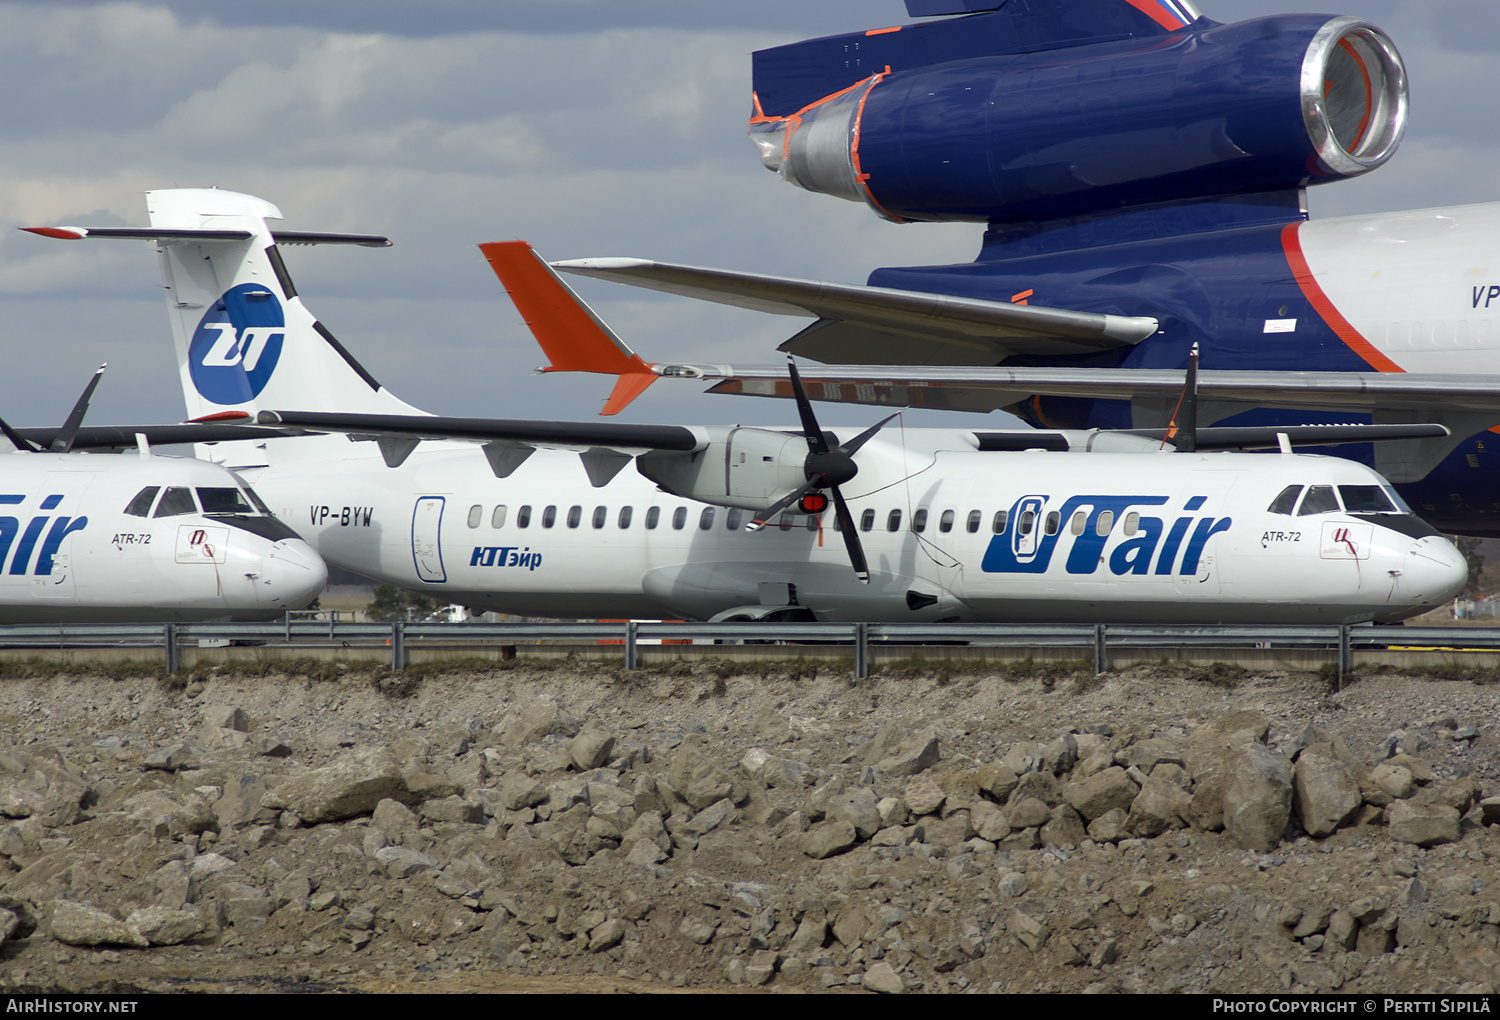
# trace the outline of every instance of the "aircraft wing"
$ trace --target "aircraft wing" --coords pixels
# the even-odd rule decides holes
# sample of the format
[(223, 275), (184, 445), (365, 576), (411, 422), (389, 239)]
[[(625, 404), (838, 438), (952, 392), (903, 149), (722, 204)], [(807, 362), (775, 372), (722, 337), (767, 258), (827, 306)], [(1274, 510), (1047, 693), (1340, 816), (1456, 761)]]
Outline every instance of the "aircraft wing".
[[(538, 448), (576, 450), (592, 485), (604, 486), (636, 456), (652, 451), (691, 453), (704, 449), (709, 444), (705, 430), (678, 426), (535, 420), (484, 419), (441, 416), (282, 411), (260, 411), (255, 419), (260, 425), (288, 429), (295, 433), (343, 433), (353, 440), (376, 441), (386, 465), (398, 468), (423, 440), (458, 440), (479, 443), (494, 475), (503, 478), (514, 472)], [(212, 424), (249, 420), (245, 412), (227, 412), (198, 420)]]
[[(1183, 385), (1182, 371), (1109, 368), (969, 367), (923, 368), (895, 366), (813, 366), (802, 373), (810, 395), (814, 400), (988, 412), (1036, 395), (1123, 400), (1175, 400)], [(1368, 413), (1385, 410), (1420, 411), (1429, 416), (1445, 413), (1493, 413), (1500, 422), (1500, 376), (1390, 373), (1281, 372), (1202, 370), (1197, 374), (1200, 400), (1247, 406)], [(785, 366), (665, 365), (655, 368), (660, 374), (695, 377), (714, 382), (709, 392), (791, 397)]]
[[(284, 437), (294, 434), (284, 429), (186, 424), (181, 423), (139, 426), (85, 426), (77, 430), (70, 447), (74, 451), (113, 451), (134, 449), (137, 445), (137, 436), (142, 436), (153, 446), (252, 440)], [(63, 429), (55, 427), (21, 427), (13, 430), (32, 443), (46, 450), (63, 433)]]
[(1111, 315), (884, 288), (813, 281), (624, 258), (597, 258), (554, 262), (550, 266), (561, 271), (769, 313), (811, 317), (817, 321), (785, 343), (782, 348), (803, 357), (826, 361), (878, 358), (893, 364), (961, 364), (990, 365), (1013, 354), (1060, 355), (1084, 353), (1135, 344), (1158, 331), (1155, 318)]

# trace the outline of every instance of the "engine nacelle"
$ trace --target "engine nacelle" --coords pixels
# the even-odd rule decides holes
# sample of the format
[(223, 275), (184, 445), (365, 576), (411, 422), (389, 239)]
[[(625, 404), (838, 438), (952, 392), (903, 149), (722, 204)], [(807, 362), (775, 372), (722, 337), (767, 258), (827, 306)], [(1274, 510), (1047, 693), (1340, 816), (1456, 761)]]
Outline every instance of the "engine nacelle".
[(704, 449), (691, 453), (656, 451), (636, 457), (637, 471), (669, 493), (705, 503), (754, 510), (767, 509), (786, 493), (807, 483), (804, 467), (808, 454), (807, 440), (799, 434), (744, 427), (706, 429), (710, 440)]
[[(1377, 27), (1355, 18), (1312, 15), (1279, 16), (1223, 25), (1204, 20), (1155, 37), (1130, 37), (975, 56), (991, 18), (1013, 33), (1015, 18), (1003, 10), (893, 31), (816, 40), (756, 53), (757, 110), (750, 129), (764, 164), (798, 187), (861, 202), (891, 220), (970, 220), (1011, 222), (1069, 216), (1150, 203), (1280, 190), (1357, 176), (1384, 164), (1396, 150), (1408, 119), (1407, 81), (1397, 49)], [(813, 100), (808, 93), (836, 81), (842, 89)]]

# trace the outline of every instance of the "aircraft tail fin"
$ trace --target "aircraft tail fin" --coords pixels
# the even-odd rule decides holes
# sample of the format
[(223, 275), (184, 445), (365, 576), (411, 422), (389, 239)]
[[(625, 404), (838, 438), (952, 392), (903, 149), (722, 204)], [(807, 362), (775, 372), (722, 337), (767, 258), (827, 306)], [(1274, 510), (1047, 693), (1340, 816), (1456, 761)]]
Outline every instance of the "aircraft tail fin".
[(188, 417), (195, 418), (230, 411), (256, 412), (262, 409), (335, 410), (374, 413), (421, 413), (386, 391), (303, 305), (280, 254), (279, 244), (321, 244), (390, 245), (386, 238), (369, 235), (274, 231), (268, 221), (282, 218), (278, 207), (252, 196), (213, 189), (173, 189), (147, 192), (150, 228), (24, 227), (43, 236), (71, 239), (108, 238), (155, 241), (158, 250)]
[(618, 380), (601, 413), (615, 415), (657, 379), (651, 364), (645, 362), (621, 340), (525, 241), (490, 242), (479, 246), (551, 363), (539, 371), (584, 371), (618, 376)]

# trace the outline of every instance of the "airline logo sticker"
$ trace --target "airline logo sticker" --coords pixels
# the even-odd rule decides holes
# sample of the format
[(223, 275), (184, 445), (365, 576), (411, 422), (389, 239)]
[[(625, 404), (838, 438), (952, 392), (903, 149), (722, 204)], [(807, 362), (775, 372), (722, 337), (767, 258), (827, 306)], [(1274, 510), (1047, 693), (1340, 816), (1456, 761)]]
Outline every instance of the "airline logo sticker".
[(534, 571), (542, 564), (542, 552), (533, 552), (527, 547), (486, 547), (474, 546), (470, 566), (492, 567), (519, 567)]
[[(23, 518), (0, 514), (0, 563), (11, 576), (31, 574), (45, 576), (53, 574), (54, 559), (67, 536), (83, 529), (88, 523), (88, 517), (51, 516), (37, 514), (23, 524)], [(58, 493), (41, 499), (39, 509), (45, 511), (55, 510), (65, 497)], [(23, 504), (29, 498), (23, 494), (0, 494), (0, 506)]]
[[(1134, 535), (1125, 535), (1120, 522), (1132, 509), (1165, 506), (1170, 497), (1085, 495), (1069, 497), (1059, 508), (1055, 532), (1047, 535), (1046, 495), (1024, 496), (1011, 508), (1004, 531), (993, 537), (980, 566), (989, 573), (1042, 574), (1048, 570), (1061, 539), (1067, 539), (1069, 546), (1065, 564), (1067, 574), (1092, 575), (1105, 565), (1113, 575), (1197, 575), (1210, 537), (1230, 529), (1233, 519), (1194, 514), (1207, 502), (1205, 496), (1193, 496), (1183, 506), (1183, 514), (1170, 523), (1160, 517), (1138, 515)], [(1081, 533), (1073, 534), (1072, 519), (1077, 512), (1085, 515)], [(1110, 514), (1109, 523), (1100, 535), (1102, 515)], [(1113, 547), (1106, 556), (1106, 545), (1114, 539)]]
[(284, 309), (277, 297), (262, 284), (241, 284), (229, 290), (204, 314), (190, 341), (188, 355), (190, 375), (199, 394), (212, 403), (223, 405), (236, 405), (249, 402), (261, 393), (274, 371), (283, 348), (285, 333)]

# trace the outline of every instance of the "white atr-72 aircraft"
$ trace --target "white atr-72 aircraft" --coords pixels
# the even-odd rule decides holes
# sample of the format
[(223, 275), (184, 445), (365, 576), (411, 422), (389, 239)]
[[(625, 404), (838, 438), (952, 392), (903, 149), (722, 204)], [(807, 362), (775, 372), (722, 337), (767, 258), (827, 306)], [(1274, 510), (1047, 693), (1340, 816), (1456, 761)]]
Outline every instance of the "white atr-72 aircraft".
[[(213, 189), (149, 192), (150, 229), (44, 228), (49, 236), (148, 238), (160, 253), (189, 416), (329, 434), (222, 443), (199, 452), (240, 472), (330, 563), (460, 604), (534, 616), (818, 619), (868, 621), (1035, 620), (1389, 623), (1440, 605), (1461, 590), (1467, 569), (1454, 547), (1408, 511), (1379, 474), (1354, 463), (1324, 457), (1161, 451), (1160, 437), (1104, 433), (1016, 434), (874, 426), (856, 436), (819, 430), (807, 401), (799, 398), (803, 429), (719, 428), (447, 418), (419, 412), (382, 388), (302, 305), (275, 245), (307, 236), (269, 228), (280, 210), (260, 199)], [(604, 329), (528, 248), (498, 247), (558, 287), (545, 313)], [(384, 244), (381, 238), (351, 236), (351, 243)]]
[[(270, 620), (307, 605), (326, 585), (326, 567), (303, 539), (271, 515), (252, 490), (223, 467), (198, 460), (150, 455), (145, 436), (172, 442), (194, 426), (150, 426), (138, 430), (79, 427), (98, 374), (62, 429), (14, 429), (0, 422), (0, 623), (102, 623)], [(91, 455), (82, 449), (111, 449), (139, 442), (142, 455)]]

